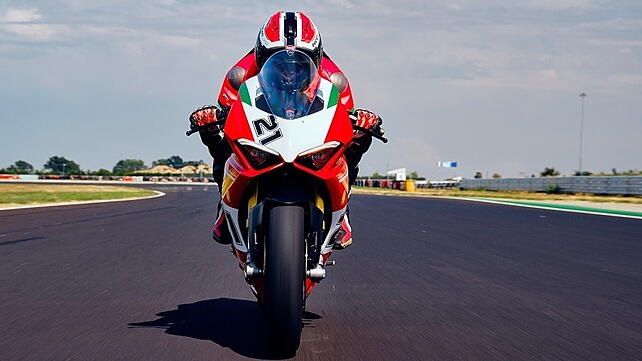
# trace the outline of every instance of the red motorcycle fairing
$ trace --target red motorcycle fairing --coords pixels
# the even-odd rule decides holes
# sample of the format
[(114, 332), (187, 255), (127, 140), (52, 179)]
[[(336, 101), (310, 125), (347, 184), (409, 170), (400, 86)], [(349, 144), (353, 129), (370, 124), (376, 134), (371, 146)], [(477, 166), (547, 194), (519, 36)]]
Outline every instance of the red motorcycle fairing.
[[(224, 177), (221, 189), (224, 210), (233, 239), (232, 249), (239, 262), (240, 268), (246, 272), (246, 280), (250, 283), (255, 294), (261, 299), (264, 287), (262, 277), (248, 277), (248, 269), (258, 266), (254, 263), (260, 258), (251, 254), (254, 246), (252, 226), (254, 217), (250, 221), (250, 215), (257, 204), (258, 187), (262, 187), (262, 182), (270, 178), (278, 184), (279, 176), (296, 177), (289, 180), (303, 179), (304, 184), (315, 184), (318, 194), (310, 199), (311, 203), (307, 208), (311, 213), (320, 212), (322, 218), (317, 229), (314, 251), (307, 254), (310, 270), (317, 265), (324, 266), (332, 250), (332, 235), (338, 228), (347, 206), (349, 191), (348, 169), (344, 153), (353, 138), (353, 130), (345, 100), (338, 99), (340, 93), (335, 87), (326, 85), (326, 106), (324, 110), (330, 112), (335, 105), (334, 113), (328, 113), (331, 118), (325, 134), (319, 134), (319, 142), (325, 142), (300, 154), (304, 154), (287, 163), (280, 154), (271, 156), (271, 161), (258, 169), (253, 166), (246, 145), (252, 143), (260, 147), (260, 139), (255, 139), (249, 121), (258, 119), (248, 119), (244, 104), (252, 107), (253, 101), (247, 99), (247, 91), (232, 104), (224, 129), (225, 136), (233, 152), (225, 164)], [(329, 145), (336, 146), (328, 154), (328, 159), (321, 162), (316, 158), (306, 156), (318, 154), (316, 149)], [(307, 297), (319, 280), (306, 277), (305, 285)], [(299, 174), (285, 175), (291, 171), (287, 169), (282, 176), (278, 174), (285, 165)], [(288, 134), (284, 136), (296, 137), (297, 133)], [(313, 115), (309, 121), (318, 121)], [(286, 192), (298, 186), (286, 188)], [(278, 122), (289, 122), (281, 118)], [(297, 131), (306, 131), (305, 127)], [(313, 126), (309, 129), (319, 129)]]
[[(239, 208), (242, 201), (243, 192), (251, 179), (274, 170), (284, 165), (283, 161), (260, 170), (254, 169), (244, 155), (236, 140), (243, 139), (254, 140), (240, 99), (231, 108), (224, 130), (225, 136), (234, 153), (226, 163), (222, 189), (223, 201), (230, 207)], [(330, 195), (331, 211), (338, 211), (346, 207), (348, 199), (349, 184), (348, 173), (344, 153), (353, 137), (352, 126), (345, 106), (337, 103), (337, 108), (324, 142), (337, 141), (341, 143), (340, 147), (321, 169), (315, 170), (305, 166), (296, 161), (291, 164), (295, 167), (310, 174), (324, 182)]]

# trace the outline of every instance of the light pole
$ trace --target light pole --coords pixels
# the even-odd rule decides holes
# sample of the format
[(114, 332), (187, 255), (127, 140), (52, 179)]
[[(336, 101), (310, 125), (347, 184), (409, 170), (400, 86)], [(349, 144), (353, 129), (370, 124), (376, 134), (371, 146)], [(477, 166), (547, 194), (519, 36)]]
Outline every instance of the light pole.
[(63, 167), (62, 174), (62, 175), (64, 179), (65, 171), (66, 163), (63, 163), (62, 166)]
[(580, 131), (579, 152), (579, 171), (580, 177), (582, 174), (582, 166), (583, 144), (583, 130), (584, 112), (584, 108), (585, 98), (587, 94), (583, 92), (578, 95), (581, 99), (581, 112)]

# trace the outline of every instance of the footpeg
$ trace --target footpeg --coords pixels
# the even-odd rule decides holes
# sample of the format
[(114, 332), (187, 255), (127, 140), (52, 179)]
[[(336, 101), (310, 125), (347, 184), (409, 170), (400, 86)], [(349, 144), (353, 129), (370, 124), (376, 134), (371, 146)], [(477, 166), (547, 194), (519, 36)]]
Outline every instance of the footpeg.
[(325, 278), (326, 272), (322, 265), (317, 265), (316, 268), (306, 271), (306, 275), (310, 280), (314, 282), (318, 282)]
[(245, 276), (247, 280), (252, 279), (260, 277), (262, 274), (262, 270), (257, 267), (252, 263), (247, 263), (245, 271)]

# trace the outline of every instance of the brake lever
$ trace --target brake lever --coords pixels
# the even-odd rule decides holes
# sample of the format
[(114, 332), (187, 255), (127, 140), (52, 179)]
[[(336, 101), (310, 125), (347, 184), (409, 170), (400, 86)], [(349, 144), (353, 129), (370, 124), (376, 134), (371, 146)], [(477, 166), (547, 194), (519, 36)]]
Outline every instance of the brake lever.
[(378, 133), (369, 129), (353, 125), (353, 129), (360, 131), (361, 131), (374, 137), (382, 141), (383, 143), (387, 143), (389, 141), (388, 140), (382, 133)]
[(210, 123), (200, 126), (198, 126), (187, 131), (185, 132), (186, 136), (191, 136), (191, 135), (200, 131), (212, 128), (215, 130), (220, 131), (220, 126), (216, 123)]

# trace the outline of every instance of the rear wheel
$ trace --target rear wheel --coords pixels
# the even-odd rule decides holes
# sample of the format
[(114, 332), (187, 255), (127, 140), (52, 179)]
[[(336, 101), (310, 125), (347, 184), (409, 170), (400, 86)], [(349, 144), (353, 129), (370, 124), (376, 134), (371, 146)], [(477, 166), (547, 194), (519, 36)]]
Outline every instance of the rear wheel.
[(305, 254), (304, 231), (304, 211), (302, 207), (294, 206), (278, 206), (270, 210), (269, 228), (265, 243), (264, 278), (265, 285), (264, 292), (264, 308), (269, 324), (269, 338), (276, 351), (288, 354), (293, 354), (299, 346), (302, 327), (302, 319), (304, 303), (305, 283)]

